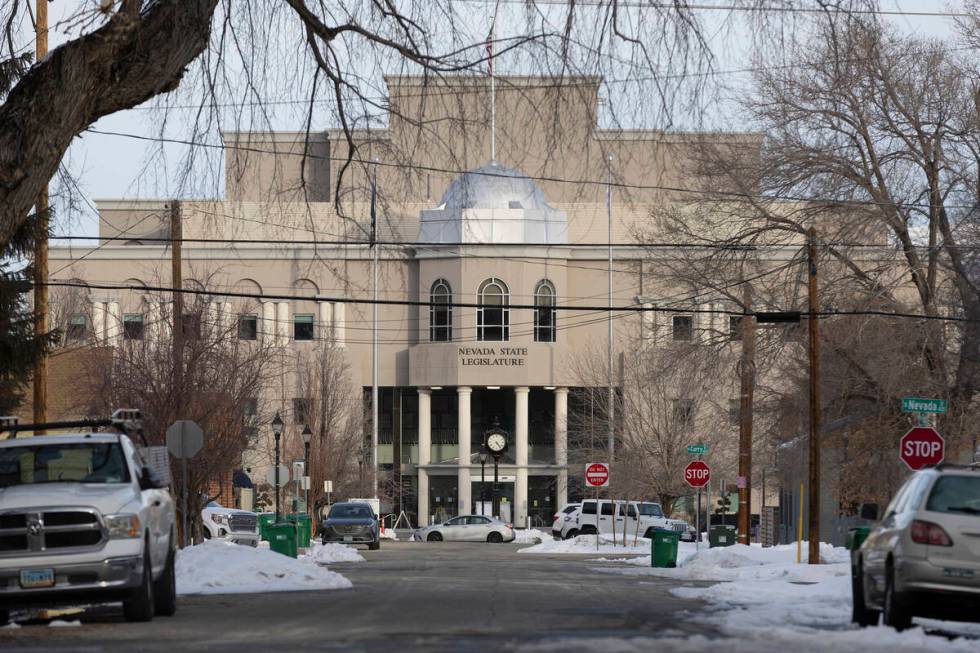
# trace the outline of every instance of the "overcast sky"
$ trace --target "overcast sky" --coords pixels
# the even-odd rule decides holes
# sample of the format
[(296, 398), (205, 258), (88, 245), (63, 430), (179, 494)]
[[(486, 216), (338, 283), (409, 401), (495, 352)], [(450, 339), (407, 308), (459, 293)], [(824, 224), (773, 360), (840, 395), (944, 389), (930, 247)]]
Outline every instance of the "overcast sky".
[[(67, 216), (68, 210), (63, 208), (58, 232), (76, 235), (97, 235), (97, 219), (91, 208), (96, 199), (133, 197), (148, 198), (169, 198), (177, 189), (174, 170), (185, 151), (185, 146), (164, 145), (165, 157), (152, 155), (157, 144), (132, 138), (87, 133), (74, 142), (64, 162), (76, 180), (84, 200), (78, 210)], [(153, 137), (159, 133), (160, 112), (145, 107), (115, 114), (102, 119), (93, 127), (98, 130)], [(711, 43), (717, 70), (739, 69), (750, 65), (749, 37), (744, 30), (726, 30), (724, 34), (713, 33)], [(953, 33), (953, 21), (942, 17), (896, 16), (887, 19), (900, 29), (915, 34), (945, 38)], [(61, 21), (76, 10), (80, 3), (91, 6), (95, 0), (57, 0), (51, 4), (52, 48), (71, 36), (71, 29)], [(297, 100), (296, 104), (273, 112), (272, 118), (275, 129), (302, 130), (302, 102), (308, 89), (299, 87), (291, 95), (275, 98), (281, 100)], [(963, 3), (937, 0), (884, 0), (882, 8), (904, 11), (959, 11)], [(503, 1), (496, 38), (514, 37), (524, 18), (522, 4)], [(492, 2), (485, 5), (467, 0), (473, 9), (474, 34), (483, 33), (480, 24), (489, 24)], [(168, 136), (179, 139), (189, 138), (181, 123), (191, 108), (174, 109), (173, 124), (167, 131)], [(624, 127), (659, 126), (660, 115), (620, 115), (620, 120), (633, 122)], [(515, 57), (509, 61), (505, 57), (496, 67), (497, 74), (522, 73), (522, 63)], [(220, 196), (221, 180), (213, 180), (190, 193), (199, 196)], [(313, 129), (333, 128), (328, 114), (319, 114)], [(738, 82), (739, 75), (725, 75), (725, 83)], [(212, 161), (220, 160), (220, 151), (209, 152)], [(561, 7), (555, 7), (554, 18), (561, 18)], [(181, 197), (189, 194), (185, 185), (180, 192)], [(217, 141), (216, 132), (210, 140)]]

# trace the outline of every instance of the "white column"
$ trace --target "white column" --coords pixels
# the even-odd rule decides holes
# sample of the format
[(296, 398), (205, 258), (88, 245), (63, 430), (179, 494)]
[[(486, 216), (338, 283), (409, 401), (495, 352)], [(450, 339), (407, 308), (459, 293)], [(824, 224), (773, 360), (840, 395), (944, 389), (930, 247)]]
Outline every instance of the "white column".
[(279, 302), (276, 306), (276, 313), (278, 345), (282, 347), (288, 346), (290, 338), (290, 319), (289, 302)]
[(459, 515), (468, 515), (472, 513), (472, 490), (470, 465), (471, 461), (471, 400), (472, 388), (460, 385), (457, 389), (458, 397), (458, 425), (457, 429), (459, 458), (458, 479)]
[(429, 524), (429, 480), (428, 471), (422, 468), (429, 464), (431, 452), (431, 391), (427, 388), (418, 388), (418, 411), (418, 510), (418, 521), (420, 528)]
[(260, 327), (261, 337), (263, 342), (273, 346), (277, 345), (276, 332), (276, 306), (275, 302), (267, 301), (262, 303), (262, 318)]
[(93, 301), (92, 306), (93, 334), (98, 345), (104, 344), (105, 337), (106, 315), (106, 303), (99, 301)]
[(335, 344), (339, 348), (344, 348), (346, 344), (345, 318), (346, 304), (342, 303), (333, 303), (333, 331)]
[(516, 527), (525, 527), (527, 523), (528, 481), (528, 407), (529, 387), (516, 387), (515, 392), (515, 453), (516, 475), (514, 495), (513, 522)]
[(568, 474), (567, 463), (567, 410), (568, 388), (557, 388), (554, 392), (554, 427), (555, 449), (555, 462), (559, 467), (556, 485), (556, 510), (562, 509), (567, 503)]
[(318, 339), (332, 345), (333, 337), (333, 305), (329, 302), (319, 302), (318, 307), (318, 319), (319, 323), (317, 331)]
[(107, 344), (111, 346), (120, 346), (122, 339), (122, 316), (120, 310), (119, 302), (107, 302), (106, 329), (106, 334)]

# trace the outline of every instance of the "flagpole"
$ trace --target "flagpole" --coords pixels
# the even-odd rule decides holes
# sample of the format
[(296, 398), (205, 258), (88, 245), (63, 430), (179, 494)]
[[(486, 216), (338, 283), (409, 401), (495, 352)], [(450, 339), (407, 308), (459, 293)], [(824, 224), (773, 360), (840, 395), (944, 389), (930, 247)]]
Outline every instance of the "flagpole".
[(493, 45), (496, 14), (496, 9), (491, 26), (489, 49), (490, 58), (489, 59), (490, 82), (491, 88), (491, 162), (496, 162), (495, 121), (495, 80), (493, 56)]

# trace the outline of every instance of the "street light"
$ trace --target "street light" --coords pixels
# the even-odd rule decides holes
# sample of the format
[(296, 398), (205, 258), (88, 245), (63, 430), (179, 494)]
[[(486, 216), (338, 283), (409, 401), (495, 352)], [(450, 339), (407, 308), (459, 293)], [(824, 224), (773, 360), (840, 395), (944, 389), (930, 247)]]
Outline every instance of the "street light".
[[(310, 443), (312, 436), (312, 432), (308, 424), (306, 424), (301, 434), (304, 444), (305, 451), (304, 460), (305, 476), (311, 477), (310, 467), (309, 463)], [(309, 484), (306, 484), (305, 493), (306, 510), (308, 514), (311, 514), (309, 503)]]
[(283, 422), (278, 411), (271, 423), (275, 441), (275, 467), (274, 476), (275, 486), (274, 490), (275, 494), (275, 522), (279, 524), (280, 518), (279, 489), (280, 485), (280, 440), (283, 428)]
[(486, 489), (485, 466), (488, 459), (488, 453), (485, 444), (481, 444), (479, 454), (479, 459), (481, 466), (481, 481), (480, 504), (480, 514), (485, 515)]

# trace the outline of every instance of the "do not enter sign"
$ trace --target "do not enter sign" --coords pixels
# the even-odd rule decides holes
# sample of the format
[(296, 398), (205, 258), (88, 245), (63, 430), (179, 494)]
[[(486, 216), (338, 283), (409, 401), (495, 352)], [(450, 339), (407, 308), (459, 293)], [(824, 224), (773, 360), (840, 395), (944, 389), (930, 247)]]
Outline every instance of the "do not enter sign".
[(926, 467), (937, 465), (944, 460), (945, 450), (945, 442), (941, 435), (934, 429), (929, 427), (918, 427), (910, 429), (900, 440), (900, 456), (902, 460), (911, 470), (916, 471)]
[(585, 481), (591, 487), (606, 487), (609, 483), (609, 469), (607, 465), (603, 463), (591, 463), (586, 466)]
[(703, 487), (710, 481), (710, 468), (704, 461), (693, 461), (686, 466), (684, 470), (684, 479), (691, 487)]

